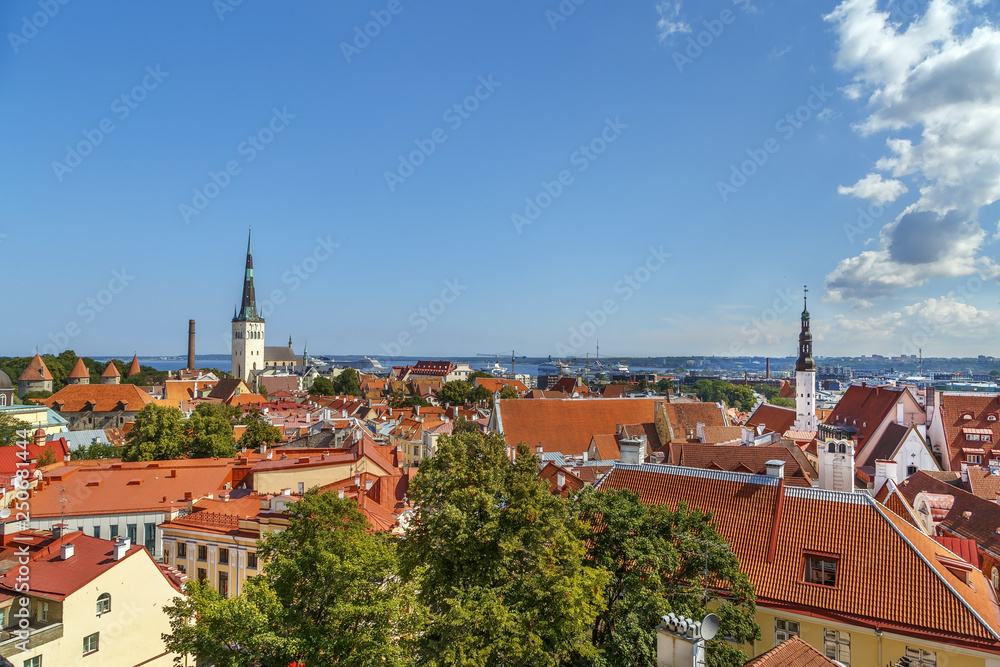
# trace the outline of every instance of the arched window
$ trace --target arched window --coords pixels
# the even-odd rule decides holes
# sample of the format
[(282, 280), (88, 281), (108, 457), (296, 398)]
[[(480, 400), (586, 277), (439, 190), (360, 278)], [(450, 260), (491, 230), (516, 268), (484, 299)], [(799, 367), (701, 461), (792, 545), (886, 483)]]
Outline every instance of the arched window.
[(111, 596), (107, 592), (98, 596), (96, 607), (97, 615), (108, 613), (111, 609)]

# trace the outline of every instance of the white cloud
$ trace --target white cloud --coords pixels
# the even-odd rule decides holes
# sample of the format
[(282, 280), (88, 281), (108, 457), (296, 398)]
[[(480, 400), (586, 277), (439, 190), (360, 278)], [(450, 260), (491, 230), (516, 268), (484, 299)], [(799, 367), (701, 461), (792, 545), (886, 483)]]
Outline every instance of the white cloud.
[(660, 34), (661, 41), (666, 39), (676, 33), (686, 33), (691, 32), (690, 25), (685, 21), (681, 15), (681, 0), (665, 0), (656, 7), (660, 17), (657, 24)]
[(876, 299), (936, 278), (966, 275), (985, 269), (987, 263), (979, 254), (987, 236), (975, 220), (978, 210), (1000, 198), (1000, 57), (1000, 32), (963, 0), (931, 0), (922, 15), (904, 16), (901, 3), (879, 12), (875, 0), (844, 0), (825, 19), (834, 25), (838, 36), (837, 67), (853, 73), (854, 82), (843, 89), (849, 100), (867, 96), (868, 115), (854, 127), (862, 134), (886, 132), (888, 153), (876, 162), (875, 168), (893, 176), (887, 180), (872, 172), (850, 187), (840, 186), (838, 192), (868, 199), (879, 205), (892, 202), (909, 191), (899, 179), (907, 176), (921, 183), (918, 198), (881, 230), (879, 248), (842, 261), (827, 278), (828, 295), (832, 300)]
[(900, 181), (895, 179), (883, 180), (881, 174), (875, 173), (870, 173), (852, 186), (838, 186), (838, 193), (844, 195), (852, 195), (859, 198), (871, 200), (874, 204), (881, 205), (893, 202), (900, 196), (908, 192), (908, 188)]

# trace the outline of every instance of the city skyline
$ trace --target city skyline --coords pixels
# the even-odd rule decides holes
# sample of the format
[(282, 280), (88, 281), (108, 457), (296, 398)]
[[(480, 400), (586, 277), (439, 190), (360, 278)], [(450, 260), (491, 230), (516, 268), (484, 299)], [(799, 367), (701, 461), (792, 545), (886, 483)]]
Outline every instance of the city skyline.
[[(194, 8), (58, 5), (50, 14), (36, 2), (7, 2), (0, 11), (7, 43), (1, 63), (14, 104), (1, 111), (8, 126), (0, 221), (0, 260), (10, 281), (5, 302), (12, 313), (0, 353), (19, 357), (52, 346), (96, 357), (131, 350), (153, 355), (183, 354), (187, 319), (198, 321), (198, 352), (227, 353), (231, 311), (238, 303), (246, 229), (253, 226), (257, 289), (271, 344), (306, 340), (317, 353), (467, 356), (514, 350), (527, 356), (592, 356), (599, 338), (603, 356), (794, 356), (803, 283), (810, 285), (817, 357), (916, 354), (947, 357), (989, 355), (999, 315), (993, 258), (1000, 169), (995, 117), (1000, 74), (982, 66), (1000, 55), (1000, 33), (988, 22), (990, 5), (841, 3), (655, 2), (626, 7), (553, 2), (486, 7), (380, 2), (350, 8), (311, 3), (277, 10), (223, 1)], [(152, 34), (136, 28), (149, 22), (164, 27)]]

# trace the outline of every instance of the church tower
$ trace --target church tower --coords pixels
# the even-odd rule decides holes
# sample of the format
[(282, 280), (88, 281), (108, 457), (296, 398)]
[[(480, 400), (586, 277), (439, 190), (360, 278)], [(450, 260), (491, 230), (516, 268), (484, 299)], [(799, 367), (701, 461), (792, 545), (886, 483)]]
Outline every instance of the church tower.
[(810, 315), (807, 309), (807, 298), (808, 288), (804, 292), (804, 307), (801, 317), (801, 330), (799, 336), (799, 354), (795, 365), (796, 375), (796, 419), (792, 427), (795, 430), (817, 432), (817, 421), (815, 413), (816, 367), (812, 355), (812, 335), (810, 331)]
[(232, 349), (231, 372), (234, 378), (238, 378), (250, 383), (252, 371), (264, 369), (264, 336), (265, 326), (264, 319), (259, 314), (256, 306), (251, 241), (248, 232), (248, 245), (241, 303), (232, 321)]

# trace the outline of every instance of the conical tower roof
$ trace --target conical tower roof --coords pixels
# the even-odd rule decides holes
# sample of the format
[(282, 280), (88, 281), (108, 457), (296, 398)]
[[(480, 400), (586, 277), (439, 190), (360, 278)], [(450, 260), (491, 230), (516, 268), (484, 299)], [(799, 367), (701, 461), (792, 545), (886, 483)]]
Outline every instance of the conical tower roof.
[(141, 371), (137, 355), (134, 355), (133, 360), (132, 360), (127, 372), (127, 377), (132, 377), (140, 374)]
[(113, 361), (109, 361), (108, 365), (104, 371), (101, 375), (102, 378), (121, 377), (121, 375)]
[(72, 370), (68, 375), (68, 379), (90, 379), (90, 374), (85, 365), (82, 358), (78, 357), (76, 362)]
[(38, 381), (42, 380), (49, 381), (53, 380), (53, 377), (39, 354), (36, 353), (32, 360), (19, 377), (19, 381)]

